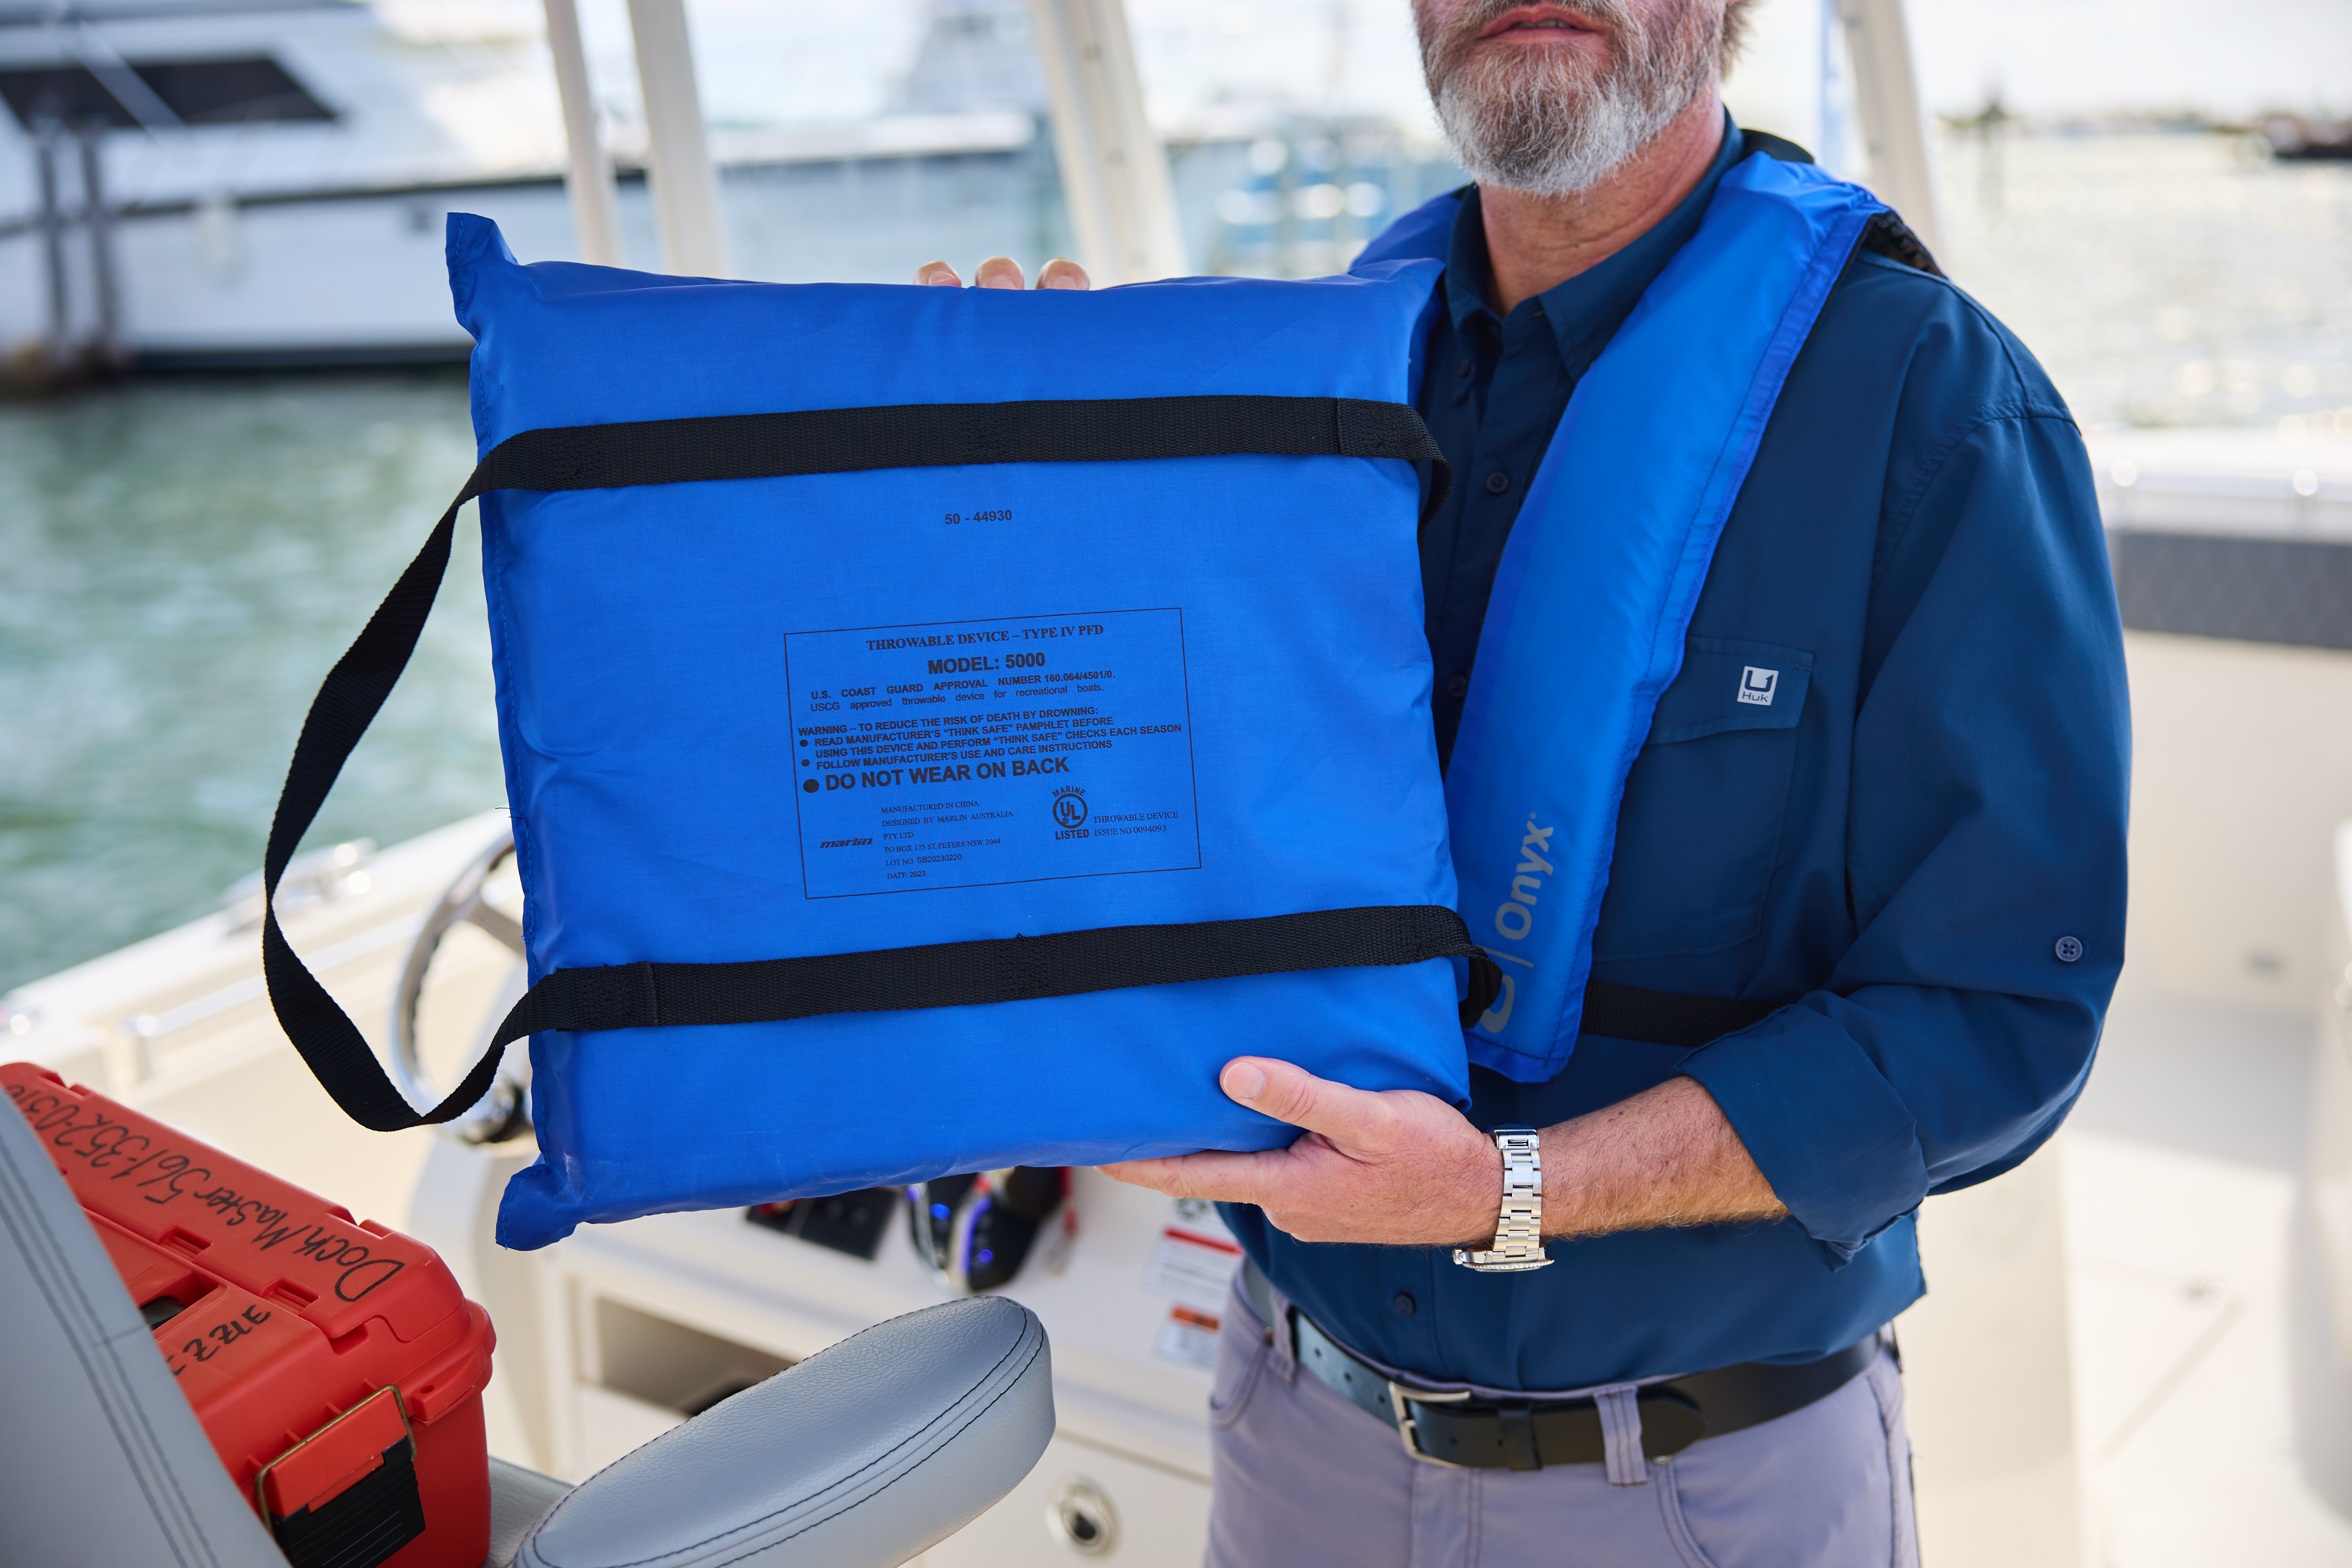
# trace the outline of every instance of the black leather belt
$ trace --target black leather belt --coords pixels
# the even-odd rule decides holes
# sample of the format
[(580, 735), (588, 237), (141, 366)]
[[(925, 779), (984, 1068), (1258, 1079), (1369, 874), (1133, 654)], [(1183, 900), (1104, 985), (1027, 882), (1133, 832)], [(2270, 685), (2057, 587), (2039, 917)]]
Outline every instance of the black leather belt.
[[(1536, 1402), (1496, 1402), (1468, 1394), (1415, 1388), (1396, 1383), (1331, 1339), (1306, 1313), (1290, 1308), (1293, 1352), (1297, 1362), (1341, 1395), (1398, 1431), (1407, 1453), (1417, 1460), (1440, 1466), (1535, 1470), (1549, 1466), (1603, 1462), (1607, 1448), (1601, 1413), (1594, 1398)], [(1800, 1410), (1843, 1387), (1869, 1365), (1880, 1345), (1875, 1334), (1817, 1361), (1795, 1365), (1747, 1363), (1645, 1385), (1637, 1392), (1643, 1453), (1653, 1459), (1677, 1453), (1704, 1438), (1751, 1427)], [(1244, 1261), (1243, 1290), (1263, 1321), (1276, 1327), (1268, 1282), (1254, 1264)]]

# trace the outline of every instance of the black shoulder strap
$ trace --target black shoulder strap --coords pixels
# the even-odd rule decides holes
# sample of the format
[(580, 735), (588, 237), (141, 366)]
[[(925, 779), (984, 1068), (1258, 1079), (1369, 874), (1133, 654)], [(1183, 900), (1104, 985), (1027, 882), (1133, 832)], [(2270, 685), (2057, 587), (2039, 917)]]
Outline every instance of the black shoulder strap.
[(1890, 209), (1877, 213), (1865, 227), (1859, 247), (1939, 279), (1946, 276), (1926, 246), (1895, 212)]
[[(1865, 227), (1859, 247), (1936, 277), (1945, 276), (1924, 243), (1892, 209), (1878, 213)], [(1810, 152), (1794, 142), (1766, 132), (1743, 129), (1742, 157), (1761, 153), (1783, 162), (1811, 164), (1817, 162)]]
[(1752, 129), (1742, 129), (1742, 157), (1762, 153), (1779, 161), (1809, 164), (1816, 163), (1812, 154), (1799, 143), (1773, 133)]
[[(485, 457), (315, 698), (301, 731), (267, 842), (262, 952), (268, 988), (279, 1023), (329, 1094), (359, 1123), (383, 1131), (453, 1120), (487, 1093), (501, 1054), (494, 1046), (437, 1108), (418, 1113), (391, 1082), (359, 1029), (292, 951), (275, 916), (274, 897), (284, 873), (344, 764), (406, 667), (446, 569), (458, 509), (490, 489), (555, 490), (963, 464), (1092, 461), (1254, 454), (1399, 459), (1433, 465), (1423, 518), (1444, 500), (1451, 472), (1415, 411), (1406, 405), (1328, 397), (1203, 396), (907, 405), (707, 417), (533, 430), (508, 438)], [(547, 975), (501, 1026), (499, 1045), (533, 1029), (773, 1019), (888, 1006), (929, 1006), (1297, 969), (1468, 958), (1474, 973), (1465, 1022), (1492, 1004), (1500, 975), (1451, 910), (1410, 906), (1013, 939), (753, 964), (628, 966)]]

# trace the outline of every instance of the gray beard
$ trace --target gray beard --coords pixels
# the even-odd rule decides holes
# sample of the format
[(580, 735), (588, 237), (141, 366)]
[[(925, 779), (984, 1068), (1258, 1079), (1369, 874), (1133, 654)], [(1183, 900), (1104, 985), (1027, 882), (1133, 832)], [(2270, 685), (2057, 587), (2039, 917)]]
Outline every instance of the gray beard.
[(1615, 47), (1611, 67), (1596, 79), (1576, 60), (1553, 56), (1525, 62), (1490, 56), (1474, 60), (1462, 58), (1479, 27), (1517, 2), (1492, 0), (1439, 39), (1422, 34), (1424, 71), (1442, 128), (1463, 167), (1479, 183), (1549, 197), (1572, 196), (1591, 189), (1646, 145), (1716, 79), (1721, 28), (1707, 26), (1712, 7), (1693, 0), (1652, 35), (1622, 0), (1580, 0), (1578, 8), (1612, 28)]

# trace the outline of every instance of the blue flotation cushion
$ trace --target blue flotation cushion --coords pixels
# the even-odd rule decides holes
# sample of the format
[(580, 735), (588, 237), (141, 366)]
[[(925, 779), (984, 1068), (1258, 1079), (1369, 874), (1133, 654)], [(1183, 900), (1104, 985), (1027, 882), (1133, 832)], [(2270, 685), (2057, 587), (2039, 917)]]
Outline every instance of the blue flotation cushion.
[[(1431, 731), (1412, 466), (1395, 459), (1241, 456), (929, 468), (484, 496), (480, 510), (499, 730), (524, 888), (530, 972), (653, 963), (714, 963), (1370, 906), (1454, 904), (1445, 814)], [(1457, 963), (1443, 959), (770, 1023), (541, 1033), (531, 1042), (540, 1159), (509, 1187), (499, 1240), (535, 1247), (587, 1221), (824, 1194), (981, 1169), (1282, 1146), (1297, 1134), (1219, 1092), (1219, 1067), (1245, 1052), (1282, 1057), (1354, 1085), (1467, 1098)], [(1408, 402), (1413, 341), (1438, 268), (1423, 260), (1308, 283), (1197, 279), (1090, 293), (716, 282), (561, 264), (518, 265), (489, 222), (453, 216), (447, 254), (459, 321), (475, 337), (471, 402), (480, 448), (543, 427), (872, 405), (1253, 394)]]

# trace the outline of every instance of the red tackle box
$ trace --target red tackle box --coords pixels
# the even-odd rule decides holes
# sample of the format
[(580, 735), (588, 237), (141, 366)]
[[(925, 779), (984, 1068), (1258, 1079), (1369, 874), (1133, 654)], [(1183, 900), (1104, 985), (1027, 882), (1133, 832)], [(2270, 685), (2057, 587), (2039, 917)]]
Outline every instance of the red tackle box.
[(0, 1065), (0, 1087), (42, 1140), (107, 1248), (231, 1479), (261, 1515), (294, 1568), (478, 1568), (488, 1550), (489, 1498), (481, 1393), (489, 1379), (494, 1332), (485, 1312), (463, 1297), (449, 1269), (429, 1247), (298, 1188), (31, 1063)]

